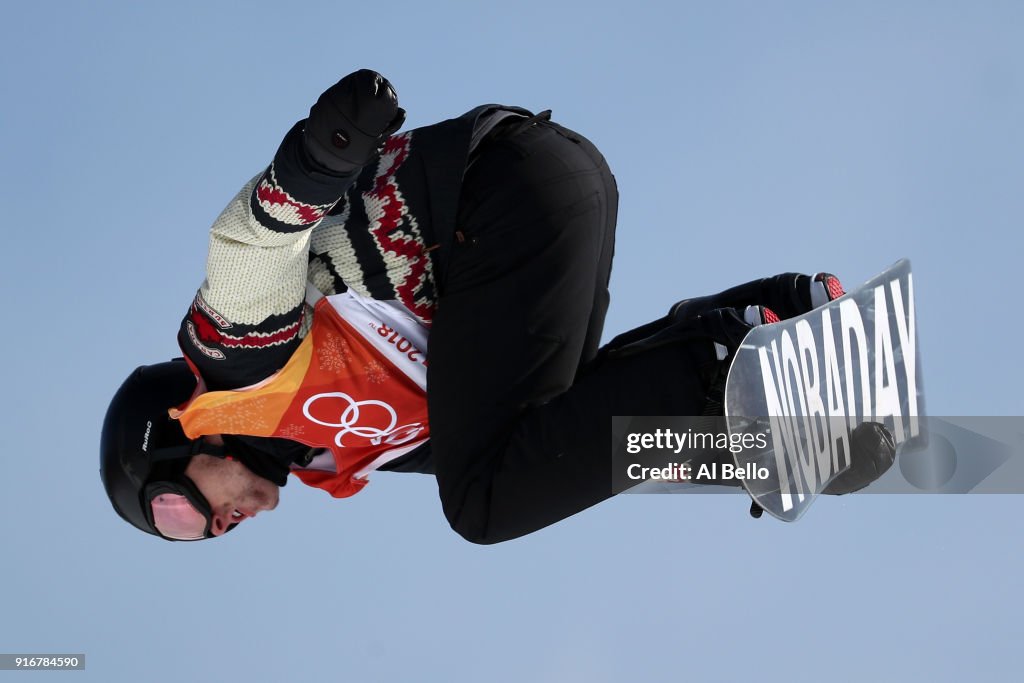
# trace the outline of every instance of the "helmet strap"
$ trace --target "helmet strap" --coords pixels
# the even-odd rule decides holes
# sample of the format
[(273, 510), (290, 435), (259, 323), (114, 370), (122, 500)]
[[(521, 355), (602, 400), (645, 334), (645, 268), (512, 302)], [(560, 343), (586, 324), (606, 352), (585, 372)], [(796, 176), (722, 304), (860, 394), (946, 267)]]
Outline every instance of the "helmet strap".
[(191, 457), (200, 453), (223, 459), (229, 457), (225, 445), (214, 444), (201, 437), (185, 445), (162, 448), (153, 452), (150, 458), (152, 462), (172, 460)]

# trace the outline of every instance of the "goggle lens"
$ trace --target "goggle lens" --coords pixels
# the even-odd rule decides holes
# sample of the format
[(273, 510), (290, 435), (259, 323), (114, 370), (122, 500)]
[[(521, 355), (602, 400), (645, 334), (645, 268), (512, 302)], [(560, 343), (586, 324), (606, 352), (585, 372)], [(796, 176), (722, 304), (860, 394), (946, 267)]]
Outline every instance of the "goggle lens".
[(197, 540), (205, 538), (209, 521), (206, 515), (196, 508), (184, 495), (169, 493), (162, 493), (151, 499), (154, 526), (163, 536), (177, 540)]

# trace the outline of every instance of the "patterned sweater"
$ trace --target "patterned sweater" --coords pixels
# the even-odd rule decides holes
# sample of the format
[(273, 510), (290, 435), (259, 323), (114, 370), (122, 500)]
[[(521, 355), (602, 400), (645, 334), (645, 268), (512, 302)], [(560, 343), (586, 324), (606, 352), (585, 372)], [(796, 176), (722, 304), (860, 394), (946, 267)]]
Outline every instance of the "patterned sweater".
[[(211, 229), (206, 276), (177, 334), (181, 348), (211, 390), (240, 388), (265, 379), (283, 366), (310, 326), (304, 299), (307, 280), (326, 295), (352, 289), (367, 298), (398, 300), (425, 324), (430, 324), (443, 280), (444, 259), (452, 239), (461, 183), (472, 148), (503, 118), (531, 113), (515, 107), (484, 104), (457, 118), (390, 137), (380, 157), (352, 177), (331, 175), (307, 156), (302, 141), (303, 120), (289, 130), (268, 169), (247, 183), (218, 217)], [(308, 450), (285, 440), (241, 437), (227, 443), (263, 461), (250, 468), (282, 484), (285, 463), (308, 461)]]

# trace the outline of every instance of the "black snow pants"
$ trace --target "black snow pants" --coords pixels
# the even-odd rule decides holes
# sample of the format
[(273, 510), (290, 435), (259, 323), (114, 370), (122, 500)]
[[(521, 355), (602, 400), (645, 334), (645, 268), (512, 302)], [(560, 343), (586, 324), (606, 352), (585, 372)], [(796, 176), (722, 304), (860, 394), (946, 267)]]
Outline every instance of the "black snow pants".
[(612, 496), (611, 417), (615, 415), (700, 415), (707, 391), (694, 368), (702, 361), (696, 344), (670, 345), (639, 354), (595, 361), (609, 300), (608, 285), (613, 256), (618, 194), (613, 176), (600, 152), (584, 137), (549, 121), (513, 121), (504, 123), (483, 145), (465, 175), (454, 243), (442, 273), (443, 284), (429, 339), (428, 400), (432, 450), (442, 506), (452, 528), (474, 543), (495, 543), (522, 536), (567, 517)]

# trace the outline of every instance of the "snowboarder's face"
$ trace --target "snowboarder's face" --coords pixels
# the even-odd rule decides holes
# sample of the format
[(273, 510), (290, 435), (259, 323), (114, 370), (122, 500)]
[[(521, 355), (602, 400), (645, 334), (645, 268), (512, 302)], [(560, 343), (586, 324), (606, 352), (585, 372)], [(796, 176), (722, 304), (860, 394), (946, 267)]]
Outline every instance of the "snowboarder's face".
[(279, 487), (270, 481), (251, 472), (245, 465), (235, 460), (218, 458), (199, 453), (191, 459), (185, 473), (193, 482), (209, 503), (212, 513), (211, 534), (216, 537), (225, 533), (232, 524), (236, 524), (265, 510), (273, 510), (279, 502)]

